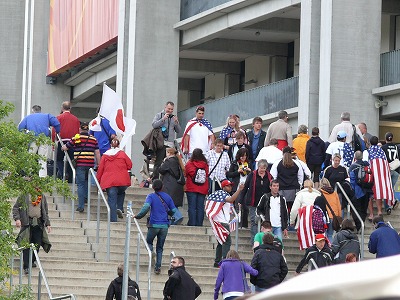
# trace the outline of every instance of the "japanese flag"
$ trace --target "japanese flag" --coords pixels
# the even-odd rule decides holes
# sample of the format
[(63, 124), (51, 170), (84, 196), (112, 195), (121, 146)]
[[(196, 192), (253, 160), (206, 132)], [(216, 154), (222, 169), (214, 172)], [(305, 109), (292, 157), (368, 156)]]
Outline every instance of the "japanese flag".
[(101, 128), (100, 122), (101, 124), (101, 119), (99, 115), (96, 118), (89, 122), (89, 130), (92, 131), (99, 131), (103, 130)]
[(109, 120), (111, 127), (118, 133), (124, 135), (120, 143), (120, 148), (123, 148), (127, 143), (132, 135), (135, 134), (136, 122), (134, 119), (128, 118), (124, 116), (124, 111), (121, 99), (116, 93), (115, 91), (110, 88), (104, 83), (103, 88), (103, 92), (101, 105), (99, 114), (105, 118)]

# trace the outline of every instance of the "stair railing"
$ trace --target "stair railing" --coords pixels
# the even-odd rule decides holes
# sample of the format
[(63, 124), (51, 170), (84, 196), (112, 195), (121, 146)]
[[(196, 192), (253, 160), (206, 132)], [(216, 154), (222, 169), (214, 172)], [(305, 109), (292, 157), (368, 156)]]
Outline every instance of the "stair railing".
[[(68, 154), (69, 153), (65, 153), (63, 164), (64, 162), (63, 175), (63, 181), (65, 181), (66, 175), (66, 171), (67, 161), (71, 168), (73, 176), (72, 181), (72, 195), (76, 197), (76, 170), (72, 163), (71, 159)], [(75, 203), (74, 198), (71, 198), (72, 207), (71, 216), (72, 220), (74, 220), (75, 208), (74, 201)], [(55, 177), (56, 169), (56, 156), (58, 149), (58, 145), (55, 149), (54, 153), (54, 163), (55, 167), (54, 168), (54, 175)], [(62, 147), (64, 144), (62, 140), (59, 135), (58, 133), (57, 135), (58, 143), (60, 143)], [(64, 203), (65, 201), (65, 196), (64, 198)]]
[[(22, 285), (23, 261), (23, 251), (29, 247), (29, 262), (28, 283), (28, 287), (31, 288), (32, 263), (34, 254), (35, 254), (37, 267), (39, 268), (38, 284), (37, 299), (40, 300), (41, 298), (41, 291), (42, 279), (46, 288), (49, 300), (54, 300), (69, 299), (76, 300), (74, 294), (68, 294), (60, 296), (53, 297), (42, 265), (37, 251), (35, 246), (32, 242), (29, 246), (17, 248), (17, 251), (20, 251), (19, 284)], [(10, 295), (11, 293), (11, 288), (13, 285), (13, 276), (12, 272), (14, 265), (14, 256), (12, 255), (10, 264), (11, 268), (10, 281)]]
[(91, 183), (92, 177), (96, 185), (98, 190), (97, 214), (96, 237), (96, 242), (98, 246), (99, 244), (100, 221), (100, 209), (101, 199), (102, 199), (104, 204), (105, 204), (107, 211), (107, 233), (106, 256), (106, 261), (110, 261), (110, 208), (98, 181), (94, 172), (93, 168), (89, 168), (88, 185), (88, 195), (87, 200), (88, 198), (87, 209), (87, 220), (89, 223), (90, 219), (91, 196)]
[(148, 284), (147, 299), (150, 300), (151, 277), (152, 259), (152, 253), (148, 245), (145, 237), (136, 218), (133, 218), (132, 201), (128, 202), (126, 217), (126, 235), (125, 240), (124, 263), (123, 283), (122, 290), (122, 299), (126, 299), (127, 295), (128, 284), (129, 264), (129, 258), (130, 250), (129, 252), (130, 244), (131, 220), (133, 219), (138, 230), (137, 254), (136, 265), (136, 282), (140, 283), (139, 282), (140, 264), (140, 243), (142, 239), (148, 254), (149, 259), (148, 268)]
[(336, 192), (338, 187), (339, 188), (346, 199), (348, 203), (348, 215), (350, 211), (349, 207), (351, 207), (351, 208), (356, 216), (359, 220), (361, 224), (361, 233), (360, 250), (360, 254), (361, 260), (364, 259), (364, 234), (365, 224), (355, 207), (351, 200), (349, 198), (347, 194), (344, 190), (342, 186), (338, 181), (335, 186), (335, 190)]
[(312, 257), (309, 261), (308, 267), (308, 271), (312, 271), (313, 269), (314, 266), (314, 269), (318, 269), (318, 267), (314, 259)]

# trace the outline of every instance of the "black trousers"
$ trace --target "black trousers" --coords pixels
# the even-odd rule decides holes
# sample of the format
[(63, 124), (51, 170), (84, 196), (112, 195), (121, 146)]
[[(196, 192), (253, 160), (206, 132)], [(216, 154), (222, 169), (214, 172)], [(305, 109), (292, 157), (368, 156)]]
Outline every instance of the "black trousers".
[[(367, 193), (362, 197), (353, 201), (353, 205), (354, 205), (358, 213), (364, 222), (365, 222), (367, 216), (367, 212), (369, 200), (369, 194)], [(351, 214), (353, 218), (357, 230), (360, 230), (361, 228), (361, 223), (357, 216), (356, 215), (353, 210), (351, 210)]]
[[(40, 226), (30, 226), (30, 243), (31, 243), (35, 244), (37, 252), (39, 252), (40, 245), (42, 244), (43, 230), (44, 229)], [(23, 268), (25, 269), (29, 268), (29, 253), (30, 249), (24, 249), (23, 252)], [(33, 253), (32, 254), (32, 263), (36, 261), (36, 259)]]
[(163, 148), (159, 149), (157, 149), (156, 154), (156, 159), (154, 165), (153, 179), (159, 179), (159, 172), (158, 170), (161, 164), (166, 156), (166, 152), (167, 146), (164, 145)]

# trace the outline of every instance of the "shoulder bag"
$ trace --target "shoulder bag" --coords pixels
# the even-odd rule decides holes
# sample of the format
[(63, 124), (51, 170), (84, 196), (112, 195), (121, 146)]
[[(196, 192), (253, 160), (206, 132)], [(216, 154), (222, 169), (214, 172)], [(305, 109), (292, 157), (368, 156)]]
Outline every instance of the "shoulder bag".
[[(75, 156), (73, 160), (71, 160), (72, 165), (74, 168), (75, 170), (77, 166), (77, 160), (82, 152), (82, 150), (81, 150), (76, 157)], [(86, 146), (87, 143), (89, 139), (89, 136), (86, 141), (82, 147)]]
[(169, 217), (169, 221), (170, 225), (177, 225), (181, 224), (183, 220), (183, 216), (181, 212), (180, 212), (178, 208), (176, 208), (176, 210), (173, 214), (172, 212), (169, 208), (160, 194), (156, 193), (163, 205)]
[(326, 203), (326, 204), (331, 212), (333, 216), (332, 221), (332, 225), (333, 229), (337, 232), (341, 229), (341, 226), (343, 219), (341, 216), (336, 216), (334, 212), (329, 203), (323, 194), (323, 193), (320, 194), (323, 196)]

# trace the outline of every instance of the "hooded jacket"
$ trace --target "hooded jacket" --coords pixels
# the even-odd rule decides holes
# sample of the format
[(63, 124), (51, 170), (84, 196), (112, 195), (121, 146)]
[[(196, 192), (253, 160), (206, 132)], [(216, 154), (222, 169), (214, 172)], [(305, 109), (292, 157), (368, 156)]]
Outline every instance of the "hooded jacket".
[(106, 151), (103, 155), (100, 162), (96, 177), (99, 182), (102, 189), (106, 189), (110, 187), (125, 186), (131, 186), (131, 181), (130, 176), (128, 172), (132, 167), (132, 163), (131, 159), (127, 156), (125, 152), (118, 148), (114, 148)]
[(187, 273), (184, 266), (180, 266), (175, 268), (166, 283), (163, 291), (164, 299), (177, 300), (195, 300), (201, 293), (201, 289), (197, 283), (194, 280), (189, 273)]
[(333, 239), (332, 246), (332, 251), (334, 256), (338, 256), (334, 260), (336, 264), (345, 262), (346, 256), (349, 253), (354, 253), (358, 257), (360, 253), (360, 245), (358, 237), (355, 233), (347, 229), (345, 229), (338, 232)]
[(214, 295), (214, 299), (218, 299), (219, 289), (220, 291), (221, 284), (223, 284), (222, 289), (222, 293), (233, 292), (245, 292), (248, 287), (246, 278), (246, 288), (243, 278), (243, 272), (248, 273), (253, 276), (257, 276), (258, 271), (254, 269), (246, 263), (240, 260), (236, 259), (225, 259), (220, 263), (220, 267), (216, 281)]
[(250, 279), (251, 283), (261, 288), (269, 288), (273, 286), (277, 285), (282, 282), (285, 278), (288, 272), (287, 265), (283, 257), (279, 252), (275, 250), (273, 245), (263, 244), (259, 248), (255, 253), (252, 260), (251, 265), (254, 269), (258, 270), (258, 274), (256, 277), (251, 275)]
[(298, 158), (303, 161), (306, 162), (305, 154), (306, 152), (306, 146), (307, 142), (310, 138), (311, 137), (307, 134), (301, 133), (293, 140), (293, 147), (295, 150)]
[[(204, 161), (195, 161), (189, 160), (186, 165), (185, 167), (186, 175), (186, 180), (185, 191), (187, 192), (191, 192), (198, 193), (206, 195), (208, 192), (208, 183), (209, 169), (208, 164)], [(200, 185), (194, 183), (193, 180), (194, 177), (198, 168), (201, 169), (205, 169), (206, 173), (206, 180), (204, 184)]]
[(307, 141), (306, 146), (306, 150), (305, 154), (306, 162), (307, 164), (318, 165), (322, 165), (325, 159), (325, 152), (326, 148), (325, 143), (319, 136), (313, 136)]
[[(321, 189), (322, 197), (323, 195), (331, 207), (334, 212), (336, 216), (341, 216), (341, 206), (338, 194), (332, 188), (328, 189)], [(333, 219), (333, 215), (331, 211), (328, 207), (328, 205), (326, 205), (326, 209), (328, 213), (328, 215), (330, 219)]]
[[(112, 299), (121, 300), (122, 298), (122, 292), (123, 278), (124, 277), (120, 276), (116, 278), (110, 283), (110, 284), (108, 288), (106, 296), (106, 300), (114, 300)], [(139, 288), (137, 283), (128, 277), (128, 294), (130, 289), (135, 289), (137, 298), (139, 300), (141, 300), (141, 297)]]

